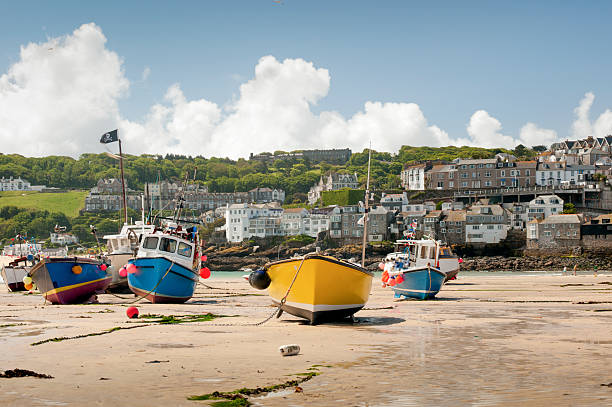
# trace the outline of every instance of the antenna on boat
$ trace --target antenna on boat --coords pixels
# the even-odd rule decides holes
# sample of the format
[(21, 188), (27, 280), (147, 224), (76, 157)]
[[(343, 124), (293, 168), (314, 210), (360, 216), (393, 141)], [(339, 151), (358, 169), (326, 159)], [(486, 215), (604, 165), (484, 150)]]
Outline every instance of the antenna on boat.
[(365, 259), (367, 240), (367, 229), (369, 217), (369, 195), (370, 175), (371, 153), (371, 140), (370, 145), (368, 151), (368, 168), (366, 186), (365, 196), (364, 223), (363, 237), (361, 266), (365, 268)]

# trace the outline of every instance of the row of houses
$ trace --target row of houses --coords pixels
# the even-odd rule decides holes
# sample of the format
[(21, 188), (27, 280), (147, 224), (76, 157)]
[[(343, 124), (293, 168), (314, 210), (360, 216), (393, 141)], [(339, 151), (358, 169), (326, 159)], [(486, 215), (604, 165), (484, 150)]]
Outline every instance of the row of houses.
[(564, 249), (571, 249), (577, 247), (587, 247), (591, 248), (604, 247), (608, 250), (612, 245), (612, 213), (603, 215), (587, 220), (586, 220), (583, 214), (561, 214), (551, 215), (543, 219), (537, 218), (530, 221), (527, 228), (527, 249), (547, 250)]
[[(563, 212), (563, 200), (555, 195), (540, 196), (527, 203), (491, 204), (485, 198), (465, 209), (461, 202), (443, 202), (439, 205), (431, 201), (420, 203), (409, 203), (406, 194), (383, 195), (379, 204), (370, 209), (367, 241), (393, 240), (411, 234), (418, 238), (426, 235), (438, 238), (450, 244), (498, 243), (506, 238), (509, 229), (524, 229), (528, 222), (534, 219), (540, 219)], [(361, 240), (363, 236), (363, 222), (364, 208), (362, 204), (345, 206), (332, 206), (308, 210), (304, 208), (284, 209), (277, 204), (264, 204), (258, 205), (243, 203), (228, 206), (225, 212), (226, 225), (225, 230), (227, 241), (235, 243), (254, 237), (305, 235), (316, 237), (323, 231), (328, 232), (330, 238), (349, 242)]]
[[(593, 179), (595, 174), (609, 175), (612, 167), (612, 153), (608, 144), (610, 137), (599, 139), (588, 139), (583, 141), (559, 143), (552, 146), (552, 151), (543, 152), (537, 160), (519, 161), (514, 156), (507, 154), (498, 154), (492, 159), (457, 159), (449, 163), (422, 163), (408, 166), (403, 169), (400, 175), (402, 186), (408, 190), (452, 190), (515, 187), (578, 185)], [(596, 143), (600, 148), (595, 147)]]
[(42, 191), (48, 188), (44, 185), (33, 185), (27, 180), (17, 177), (11, 177), (6, 178), (4, 177), (0, 178), (0, 191)]
[[(285, 198), (285, 193), (282, 189), (260, 188), (255, 188), (247, 192), (217, 193), (209, 192), (207, 186), (191, 185), (183, 187), (177, 183), (166, 181), (156, 183), (146, 184), (144, 191), (134, 191), (126, 186), (126, 202), (128, 207), (139, 211), (142, 207), (142, 196), (145, 195), (147, 200), (145, 204), (155, 210), (172, 209), (176, 206), (178, 197), (182, 197), (182, 207), (199, 214), (204, 212), (226, 207), (233, 204), (254, 203), (283, 202)], [(122, 207), (122, 188), (121, 181), (117, 179), (101, 179), (90, 191), (85, 200), (85, 211), (119, 211)]]

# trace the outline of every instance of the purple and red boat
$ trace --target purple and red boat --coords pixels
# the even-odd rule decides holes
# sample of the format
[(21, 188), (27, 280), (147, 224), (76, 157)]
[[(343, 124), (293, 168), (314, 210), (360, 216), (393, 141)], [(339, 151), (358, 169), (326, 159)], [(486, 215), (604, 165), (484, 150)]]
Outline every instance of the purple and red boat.
[(29, 274), (44, 298), (54, 304), (74, 304), (86, 302), (94, 295), (99, 292), (103, 292), (110, 284), (112, 276), (106, 273), (107, 268), (101, 260), (81, 257), (53, 257), (42, 259), (30, 270)]

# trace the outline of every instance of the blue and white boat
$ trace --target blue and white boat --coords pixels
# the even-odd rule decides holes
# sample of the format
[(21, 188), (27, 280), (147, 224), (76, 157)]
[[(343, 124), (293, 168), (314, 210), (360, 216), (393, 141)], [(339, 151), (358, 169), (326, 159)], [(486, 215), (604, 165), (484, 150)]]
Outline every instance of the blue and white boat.
[(440, 241), (430, 240), (410, 241), (412, 244), (405, 246), (403, 251), (398, 251), (388, 254), (385, 259), (383, 271), (383, 283), (393, 289), (395, 298), (406, 297), (421, 299), (430, 299), (435, 297), (442, 287), (447, 277), (446, 273), (442, 271), (439, 264), (441, 251)]
[(166, 230), (143, 234), (141, 240), (136, 257), (130, 260), (127, 266), (129, 288), (137, 295), (145, 298), (154, 303), (183, 303), (192, 297), (199, 278), (199, 268), (201, 260), (198, 251), (197, 227), (183, 229), (179, 226), (174, 225), (166, 228)]

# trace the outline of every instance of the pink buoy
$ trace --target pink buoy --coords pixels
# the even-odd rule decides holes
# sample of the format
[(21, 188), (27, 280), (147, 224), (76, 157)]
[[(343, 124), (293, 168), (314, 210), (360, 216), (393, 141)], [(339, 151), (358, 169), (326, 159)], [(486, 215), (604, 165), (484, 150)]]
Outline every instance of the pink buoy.
[(100, 268), (102, 271), (106, 271), (107, 270), (107, 266), (106, 264), (102, 264), (101, 263)]
[(126, 268), (127, 272), (131, 274), (136, 273), (137, 269), (137, 268), (134, 264), (130, 263)]
[(126, 311), (126, 315), (127, 315), (129, 319), (138, 318), (139, 314), (138, 308), (136, 307), (129, 307)]
[(208, 261), (207, 260), (207, 255), (202, 255), (201, 257), (201, 261), (204, 262)]
[(462, 264), (463, 263), (463, 259), (461, 258), (459, 258), (458, 261), (459, 264)]
[(385, 265), (382, 261), (378, 266), (380, 270), (384, 270)]
[(205, 279), (209, 278), (211, 276), (211, 272), (209, 268), (208, 267), (205, 267), (201, 268), (199, 273), (201, 278)]
[(119, 276), (122, 277), (127, 277), (127, 271), (125, 267), (122, 267), (119, 271)]

